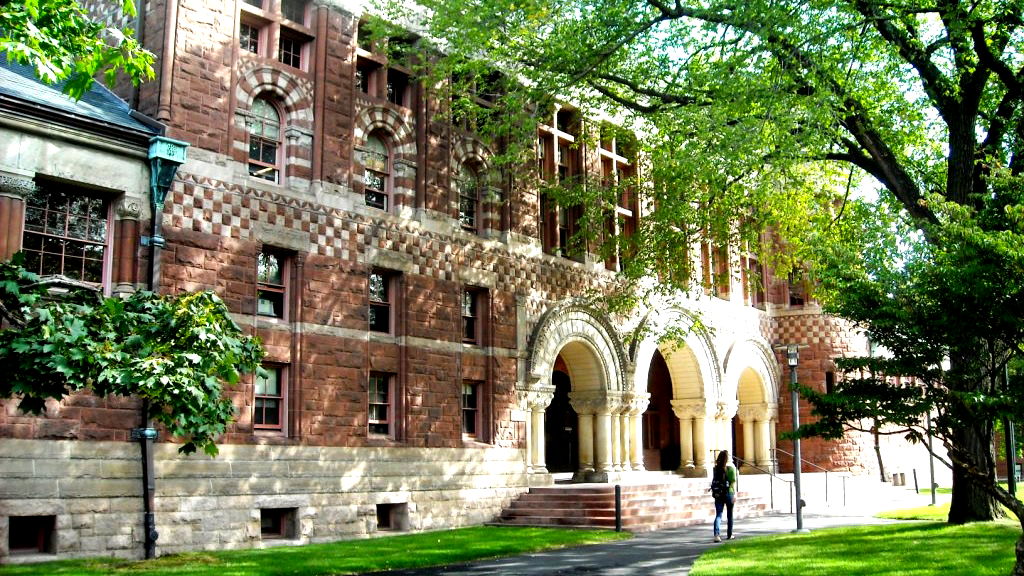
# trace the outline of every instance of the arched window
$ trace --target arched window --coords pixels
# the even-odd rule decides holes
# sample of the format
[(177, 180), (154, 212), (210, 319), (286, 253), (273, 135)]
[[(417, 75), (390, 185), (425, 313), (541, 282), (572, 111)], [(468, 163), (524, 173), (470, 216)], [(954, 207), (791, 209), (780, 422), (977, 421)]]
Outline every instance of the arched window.
[(389, 210), (391, 183), (391, 161), (388, 149), (384, 142), (377, 136), (370, 136), (367, 140), (361, 155), (364, 169), (365, 201), (367, 205), (384, 210)]
[(480, 220), (480, 208), (483, 189), (483, 183), (477, 171), (468, 164), (462, 164), (456, 179), (459, 199), (459, 221), (462, 228), (467, 231), (478, 232)]
[(281, 121), (279, 112), (273, 104), (264, 98), (258, 98), (254, 100), (248, 125), (249, 135), (249, 174), (275, 183), (279, 182), (281, 150), (282, 146), (281, 137)]

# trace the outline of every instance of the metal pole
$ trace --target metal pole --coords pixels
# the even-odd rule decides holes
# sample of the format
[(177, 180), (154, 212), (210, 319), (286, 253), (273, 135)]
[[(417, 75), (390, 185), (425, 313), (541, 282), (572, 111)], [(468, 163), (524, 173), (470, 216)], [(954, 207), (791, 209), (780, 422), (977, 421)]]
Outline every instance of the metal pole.
[[(787, 347), (787, 357), (790, 370), (790, 390), (793, 427), (794, 434), (799, 428), (799, 411), (797, 385), (798, 347), (792, 344)], [(795, 496), (796, 532), (805, 532), (802, 515), (801, 480), (801, 465), (802, 461), (801, 454), (800, 440), (798, 436), (794, 438), (794, 486)]]
[(615, 531), (621, 533), (622, 529), (621, 486), (617, 483), (614, 487), (615, 507)]
[[(1014, 423), (1009, 416), (1004, 419), (1005, 451), (1007, 470), (1007, 490), (1011, 496), (1015, 496), (1016, 492), (1016, 480), (1015, 476), (1016, 462), (1016, 447)], [(1005, 368), (1005, 382), (1006, 390), (1009, 390), (1009, 370), (1008, 365)]]
[(935, 476), (934, 457), (932, 451), (932, 437), (930, 411), (926, 413), (927, 439), (927, 443), (929, 454), (930, 491), (931, 499), (931, 505), (936, 506), (936, 487)]

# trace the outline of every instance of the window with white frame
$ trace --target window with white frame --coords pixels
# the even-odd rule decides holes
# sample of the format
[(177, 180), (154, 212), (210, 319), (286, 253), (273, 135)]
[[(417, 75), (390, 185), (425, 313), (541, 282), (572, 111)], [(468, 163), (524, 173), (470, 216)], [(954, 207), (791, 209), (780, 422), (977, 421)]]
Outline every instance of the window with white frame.
[(262, 316), (284, 319), (288, 317), (288, 275), (290, 259), (284, 252), (265, 247), (258, 255), (257, 262), (257, 313)]
[(391, 158), (388, 148), (382, 139), (375, 135), (371, 135), (367, 140), (361, 155), (364, 172), (364, 192), (366, 205), (386, 211), (390, 209), (392, 184), (391, 173)]
[(368, 322), (370, 331), (388, 334), (393, 333), (394, 326), (395, 298), (396, 294), (397, 274), (386, 270), (374, 270), (369, 274), (368, 285), (368, 306)]
[(254, 429), (271, 430), (284, 430), (286, 416), (287, 366), (276, 364), (263, 364), (264, 375), (257, 374), (254, 379), (253, 420)]
[(392, 426), (393, 418), (394, 374), (379, 372), (370, 372), (368, 386), (368, 431), (370, 435), (383, 436), (391, 436), (393, 432)]
[(459, 222), (462, 229), (474, 233), (478, 233), (480, 228), (481, 207), (484, 189), (482, 180), (479, 173), (474, 167), (464, 163), (460, 168), (456, 180), (456, 184), (458, 191), (459, 215)]
[(483, 387), (482, 383), (474, 381), (464, 381), (462, 385), (462, 392), (461, 396), (462, 402), (462, 434), (471, 438), (479, 438), (481, 429), (481, 402), (482, 396), (481, 392)]
[(99, 286), (105, 282), (111, 226), (110, 215), (110, 202), (102, 197), (58, 183), (41, 183), (25, 198), (25, 215), (21, 249), (25, 255), (24, 268), (43, 276), (61, 275)]
[(277, 107), (266, 98), (258, 97), (253, 102), (250, 115), (247, 124), (249, 134), (248, 157), (249, 175), (255, 177), (278, 183), (281, 170), (282, 142), (281, 116)]
[(239, 17), (239, 46), (243, 52), (263, 58), (273, 58), (289, 67), (305, 71), (308, 67), (309, 55), (314, 38), (310, 24), (310, 2), (306, 0), (282, 0), (278, 2), (257, 0), (246, 0), (241, 6)]

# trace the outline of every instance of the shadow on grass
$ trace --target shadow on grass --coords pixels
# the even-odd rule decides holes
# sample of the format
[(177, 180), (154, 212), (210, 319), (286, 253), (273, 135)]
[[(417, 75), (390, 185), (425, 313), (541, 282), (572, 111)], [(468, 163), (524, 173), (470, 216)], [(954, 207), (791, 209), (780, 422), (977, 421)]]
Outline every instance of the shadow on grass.
[(630, 538), (630, 534), (601, 530), (581, 530), (546, 528), (481, 526), (445, 531), (408, 534), (322, 544), (227, 551), (191, 553), (167, 556), (147, 561), (128, 561), (108, 559), (71, 560), (28, 565), (0, 565), (0, 576), (285, 576), (319, 576), (352, 574), (442, 565)]

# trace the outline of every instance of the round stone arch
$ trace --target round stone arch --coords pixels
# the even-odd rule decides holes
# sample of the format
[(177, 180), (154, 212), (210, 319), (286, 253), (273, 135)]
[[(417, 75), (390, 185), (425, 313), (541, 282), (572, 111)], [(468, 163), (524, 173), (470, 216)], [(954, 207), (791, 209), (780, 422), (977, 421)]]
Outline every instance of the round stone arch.
[(604, 390), (620, 392), (626, 388), (624, 368), (627, 363), (622, 343), (613, 327), (603, 315), (578, 301), (568, 301), (553, 307), (543, 315), (532, 332), (526, 382), (548, 383), (557, 358), (564, 348), (571, 358), (564, 358), (568, 363), (572, 361), (586, 371), (579, 374), (582, 378), (581, 385), (585, 390)]
[(765, 340), (758, 338), (749, 338), (734, 343), (729, 349), (723, 363), (724, 371), (721, 390), (718, 399), (725, 401), (738, 399), (743, 403), (744, 398), (740, 398), (740, 386), (746, 388), (752, 385), (760, 386), (760, 391), (743, 390), (748, 402), (754, 401), (753, 395), (759, 396), (757, 401), (766, 402), (778, 402), (778, 384), (780, 377), (780, 370), (772, 349)]
[[(641, 336), (634, 340), (630, 352), (634, 368), (633, 382), (639, 387), (646, 387), (651, 363), (656, 350), (660, 350), (665, 358), (673, 384), (673, 395), (676, 400), (714, 398), (719, 395), (721, 383), (721, 372), (719, 360), (709, 333), (698, 320), (694, 313), (684, 309), (673, 307), (666, 310), (648, 313), (640, 325), (638, 332)], [(661, 338), (670, 330), (686, 333), (685, 339), (681, 342), (664, 343)]]
[[(723, 419), (723, 426), (738, 436), (737, 451), (746, 473), (762, 473), (774, 470), (775, 425), (778, 417), (778, 401), (780, 370), (774, 354), (766, 341), (758, 338), (750, 338), (733, 343), (725, 359), (725, 372), (723, 380), (723, 393), (719, 400)], [(731, 421), (736, 415), (738, 422)]]
[(295, 177), (308, 178), (312, 155), (313, 126), (314, 122), (312, 102), (313, 86), (308, 80), (299, 78), (285, 71), (258, 65), (242, 71), (235, 88), (234, 130), (230, 134), (233, 158), (241, 163), (248, 160), (248, 125), (251, 120), (251, 110), (255, 98), (269, 95), (280, 107), (283, 114), (283, 137), (286, 142), (284, 164), (288, 178)]
[(415, 135), (412, 122), (404, 115), (395, 110), (381, 106), (364, 107), (357, 115), (354, 124), (354, 143), (357, 148), (365, 146), (367, 138), (375, 132), (382, 132), (386, 134), (392, 147), (392, 152), (397, 170), (400, 165), (415, 166), (416, 160), (416, 148)]
[(531, 335), (524, 383), (526, 387), (524, 397), (534, 399), (527, 408), (532, 412), (528, 434), (531, 440), (528, 461), (531, 472), (547, 472), (545, 460), (545, 410), (556, 392), (551, 380), (556, 361), (561, 356), (569, 373), (571, 385), (569, 400), (577, 418), (576, 439), (577, 468), (572, 477), (578, 481), (606, 482), (613, 472), (633, 469), (633, 453), (637, 454), (636, 464), (640, 466), (639, 451), (632, 449), (636, 441), (631, 442), (634, 417), (641, 411), (633, 395), (625, 393), (627, 360), (621, 340), (612, 325), (604, 315), (579, 300), (569, 300), (556, 305), (542, 315)]

